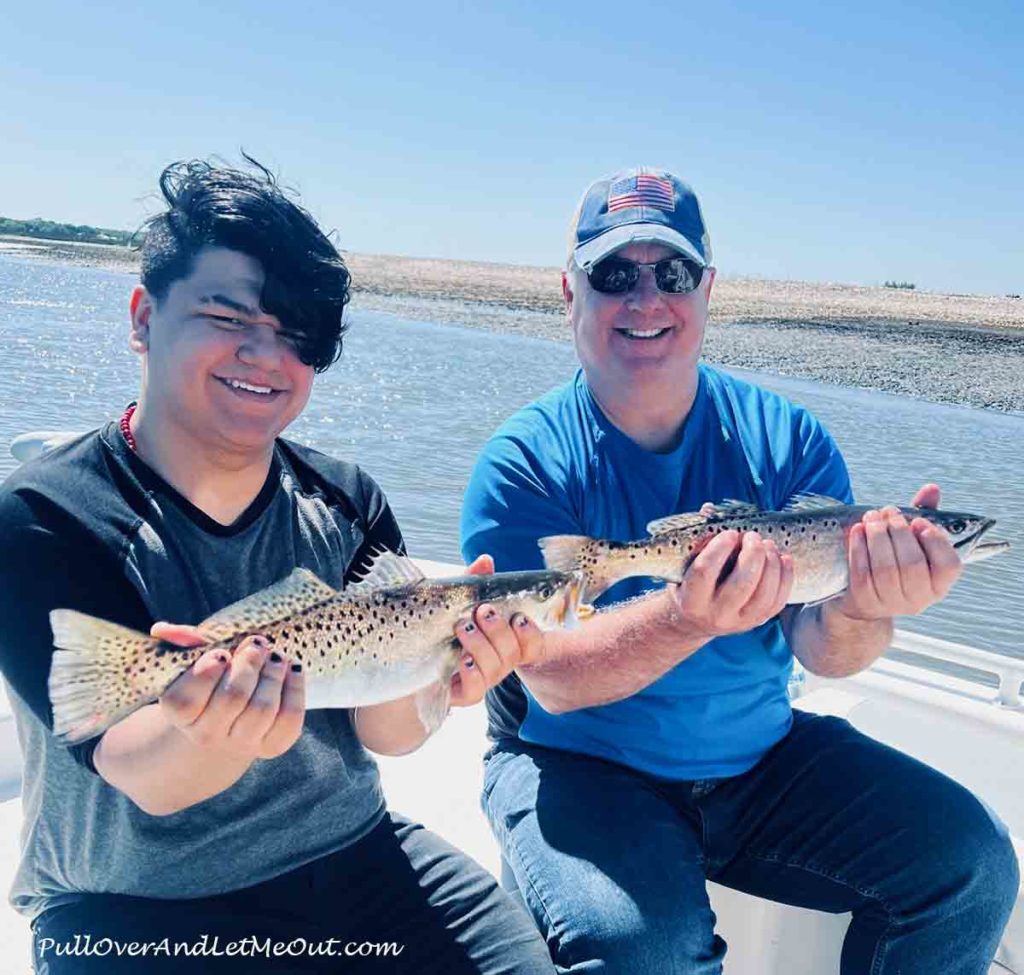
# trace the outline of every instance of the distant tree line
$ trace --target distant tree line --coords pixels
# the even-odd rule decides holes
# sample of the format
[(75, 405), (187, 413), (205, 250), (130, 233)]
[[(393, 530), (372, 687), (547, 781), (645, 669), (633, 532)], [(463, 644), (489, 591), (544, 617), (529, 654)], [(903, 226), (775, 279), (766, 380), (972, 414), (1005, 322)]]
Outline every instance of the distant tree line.
[(85, 225), (74, 225), (46, 220), (39, 218), (28, 220), (17, 220), (0, 216), (0, 234), (32, 237), (53, 240), (61, 240), (94, 243), (127, 245), (132, 237), (131, 232), (101, 228)]

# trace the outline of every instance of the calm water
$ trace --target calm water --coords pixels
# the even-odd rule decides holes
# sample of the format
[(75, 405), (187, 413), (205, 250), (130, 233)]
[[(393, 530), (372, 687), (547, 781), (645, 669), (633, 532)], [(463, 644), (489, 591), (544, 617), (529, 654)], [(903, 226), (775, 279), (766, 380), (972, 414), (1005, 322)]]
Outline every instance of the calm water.
[[(290, 435), (326, 451), (358, 462), (376, 477), (387, 492), (414, 556), (458, 560), (457, 525), (462, 492), (477, 451), (488, 435), (511, 411), (571, 376), (576, 361), (570, 346), (548, 341), (495, 335), (355, 309), (343, 360), (318, 380), (309, 408), (290, 430)], [(744, 374), (812, 409), (825, 422), (845, 452), (858, 498), (869, 503), (908, 502), (919, 484), (932, 479), (944, 486), (943, 506), (984, 512), (1000, 520), (994, 535), (1012, 541), (1012, 552), (968, 569), (951, 597), (919, 618), (901, 621), (903, 627), (1024, 658), (1024, 417), (922, 403), (897, 397), (763, 375)], [(88, 429), (118, 414), (137, 390), (138, 362), (127, 349), (127, 297), (134, 280), (128, 275), (0, 257), (0, 479), (15, 467), (5, 447), (15, 435), (33, 429)]]

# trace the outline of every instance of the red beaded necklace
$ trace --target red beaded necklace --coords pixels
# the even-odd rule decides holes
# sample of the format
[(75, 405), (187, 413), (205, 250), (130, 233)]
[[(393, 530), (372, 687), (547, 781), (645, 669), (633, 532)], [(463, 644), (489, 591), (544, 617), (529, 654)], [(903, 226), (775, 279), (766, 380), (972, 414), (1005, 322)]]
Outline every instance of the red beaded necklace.
[(133, 452), (137, 452), (137, 446), (135, 438), (130, 426), (130, 421), (136, 409), (137, 403), (131, 403), (124, 412), (119, 422), (120, 429), (125, 440), (128, 446)]

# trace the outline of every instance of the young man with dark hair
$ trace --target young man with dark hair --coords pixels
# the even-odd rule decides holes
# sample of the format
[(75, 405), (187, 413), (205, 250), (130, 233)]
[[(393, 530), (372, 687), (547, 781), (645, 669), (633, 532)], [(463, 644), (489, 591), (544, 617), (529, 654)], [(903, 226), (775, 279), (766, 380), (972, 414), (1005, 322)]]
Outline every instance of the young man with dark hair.
[[(895, 507), (866, 513), (849, 535), (849, 588), (840, 598), (815, 607), (787, 605), (794, 577), (791, 558), (758, 532), (722, 531), (697, 556), (680, 585), (651, 591), (651, 580), (626, 580), (607, 594), (608, 610), (576, 631), (546, 634), (539, 662), (525, 665), (487, 697), (495, 746), (485, 764), (484, 805), (516, 882), (547, 939), (560, 972), (715, 974), (726, 952), (704, 887), (707, 879), (767, 898), (853, 916), (843, 948), (842, 975), (985, 975), (1016, 897), (1018, 867), (1005, 827), (968, 791), (934, 770), (863, 735), (844, 720), (792, 711), (786, 690), (795, 655), (812, 673), (841, 677), (868, 667), (890, 644), (894, 616), (918, 613), (944, 597), (961, 570), (947, 533), (921, 517), (909, 521)], [(573, 379), (512, 416), (484, 447), (467, 489), (462, 526), (464, 556), (492, 553), (501, 571), (540, 566), (539, 537), (564, 534), (624, 540), (644, 537), (649, 521), (732, 499), (775, 511), (801, 493), (852, 500), (849, 476), (838, 447), (816, 418), (796, 404), (699, 362), (715, 273), (705, 221), (693, 190), (673, 173), (641, 168), (596, 181), (588, 188), (573, 220), (563, 294), (581, 369)], [(911, 504), (938, 506), (938, 486), (925, 485)]]
[[(340, 353), (350, 274), (330, 241), (263, 168), (246, 172), (191, 161), (168, 167), (160, 181), (168, 209), (149, 223), (143, 244), (141, 285), (131, 295), (130, 347), (143, 359), (140, 399), (118, 419), (22, 467), (0, 490), (0, 652), (25, 756), (23, 856), (11, 900), (33, 923), (37, 971), (48, 972), (197, 971), (347, 971), (540, 973), (552, 970), (545, 947), (525, 917), (478, 865), (427, 831), (387, 812), (370, 749), (396, 755), (416, 749), (429, 735), (411, 698), (359, 709), (305, 711), (302, 668), (252, 636), (230, 655), (208, 652), (161, 698), (86, 743), (67, 748), (54, 737), (46, 680), (53, 651), (48, 613), (67, 606), (144, 631), (162, 619), (190, 625), (304, 566), (335, 587), (353, 579), (374, 549), (404, 550), (400, 530), (378, 486), (359, 468), (278, 437), (307, 404), (315, 372), (326, 369)], [(451, 688), (454, 706), (474, 704), (537, 644), (541, 636), (532, 624), (514, 627), (485, 604), (455, 634), (467, 651)], [(307, 943), (321, 952), (275, 960), (224, 952), (247, 938), (258, 944)], [(157, 945), (145, 956), (59, 952), (87, 935), (96, 943)], [(340, 955), (349, 941), (398, 943), (401, 954), (367, 960)], [(182, 961), (173, 945), (195, 946), (215, 937), (222, 953)], [(158, 624), (154, 632), (185, 644), (195, 634), (187, 627)]]

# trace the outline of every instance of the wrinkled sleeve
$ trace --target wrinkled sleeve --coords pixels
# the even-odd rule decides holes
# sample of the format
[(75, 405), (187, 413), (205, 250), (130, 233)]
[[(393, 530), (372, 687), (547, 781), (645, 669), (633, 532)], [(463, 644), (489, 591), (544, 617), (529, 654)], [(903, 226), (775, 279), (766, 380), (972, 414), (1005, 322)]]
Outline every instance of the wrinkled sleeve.
[[(28, 500), (10, 492), (0, 499), (0, 631), (0, 668), (10, 688), (49, 730), (53, 723), (47, 680), (54, 651), (48, 613), (54, 608), (71, 608), (147, 631), (151, 622), (140, 599), (111, 560), (98, 546), (90, 547), (40, 518)], [(78, 763), (94, 772), (93, 753), (99, 738), (67, 747)]]
[(364, 472), (360, 472), (361, 480), (359, 495), (359, 516), (366, 527), (363, 541), (351, 561), (345, 577), (346, 584), (360, 579), (371, 563), (374, 556), (384, 550), (404, 555), (406, 551), (405, 543), (396, 519), (383, 492), (377, 483)]
[(852, 503), (854, 499), (848, 469), (838, 445), (822, 424), (809, 412), (801, 411), (795, 419), (792, 465), (787, 498), (797, 494), (816, 494), (828, 496), (846, 503)]
[(537, 543), (540, 538), (552, 535), (582, 533), (578, 516), (574, 513), (565, 478), (550, 456), (545, 461), (516, 437), (497, 436), (486, 444), (477, 461), (466, 489), (461, 518), (461, 542), (463, 558), (468, 563), (483, 553), (494, 557), (497, 572), (544, 568), (543, 558)]

